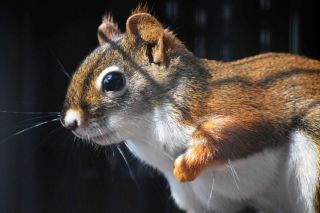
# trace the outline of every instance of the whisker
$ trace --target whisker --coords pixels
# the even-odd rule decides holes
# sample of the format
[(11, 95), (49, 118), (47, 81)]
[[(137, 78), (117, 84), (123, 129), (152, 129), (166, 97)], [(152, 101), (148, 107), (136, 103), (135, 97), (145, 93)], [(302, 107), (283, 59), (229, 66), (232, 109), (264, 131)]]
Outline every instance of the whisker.
[[(110, 148), (111, 149), (113, 158), (115, 157), (115, 153), (114, 149), (113, 144), (108, 141), (110, 140), (105, 140)], [(100, 134), (102, 138), (103, 134), (100, 128), (98, 127), (99, 134)]]
[(114, 160), (115, 156), (116, 151), (115, 146), (118, 146), (115, 144), (113, 144), (108, 141), (107, 140), (108, 147), (111, 149), (112, 153), (112, 157)]
[[(210, 193), (206, 204), (207, 208), (208, 209), (209, 209), (209, 205), (212, 197), (214, 185), (214, 174), (212, 171), (212, 181)], [(204, 213), (207, 211), (205, 210), (204, 210)]]
[(0, 110), (0, 113), (16, 114), (34, 115), (48, 115), (50, 114), (55, 115), (59, 115), (60, 117), (60, 112), (28, 112), (24, 111), (26, 112), (16, 111)]
[(236, 179), (238, 183), (240, 183), (240, 179), (235, 169), (231, 164), (231, 161), (230, 163), (231, 167)]
[(98, 127), (99, 134), (102, 136), (103, 135), (101, 129)]
[(6, 138), (1, 141), (0, 140), (0, 144), (3, 144), (4, 143), (13, 137), (21, 134), (29, 130), (33, 129), (37, 127), (39, 127), (45, 124), (51, 123), (59, 120), (61, 118), (57, 118), (47, 121), (41, 122), (32, 126), (19, 131), (10, 136)]
[(113, 144), (112, 144), (108, 147), (110, 147), (112, 151), (112, 156), (114, 160), (115, 157), (115, 149)]
[(69, 74), (62, 63), (57, 56), (53, 50), (49, 45), (48, 48), (50, 52), (56, 60), (59, 66), (61, 71), (65, 74), (65, 75), (70, 81), (71, 77), (70, 74)]
[(39, 119), (45, 119), (45, 118), (47, 119), (51, 117), (53, 117), (57, 118), (59, 116), (57, 115), (51, 114), (53, 115), (50, 115), (38, 116), (22, 120), (15, 122), (15, 125), (7, 127), (7, 123), (6, 125), (4, 122), (4, 124), (0, 126), (1, 127), (6, 127), (9, 129), (22, 128), (26, 126), (26, 125), (30, 126), (28, 125), (34, 124), (35, 121), (37, 121), (36, 123), (40, 122), (41, 120)]
[(49, 118), (53, 116), (58, 116), (53, 114), (52, 115), (38, 116), (31, 118), (30, 118), (17, 122), (17, 124), (21, 124), (25, 123), (29, 121), (33, 121), (38, 119)]
[(60, 70), (64, 73), (66, 77), (70, 80), (71, 78), (70, 74), (67, 72), (63, 65), (61, 61), (56, 57), (56, 59), (60, 67)]
[(239, 192), (239, 187), (238, 183), (240, 182), (239, 176), (238, 176), (236, 171), (232, 165), (231, 162), (231, 160), (228, 160), (228, 162), (226, 166), (229, 168), (234, 181), (236, 187)]
[(131, 168), (122, 150), (119, 146), (120, 145), (116, 144), (116, 148), (117, 148), (124, 161), (128, 168), (130, 177), (133, 179), (134, 179), (134, 176)]
[(135, 153), (132, 149), (127, 143), (127, 141), (123, 141), (124, 144), (131, 153)]
[(139, 185), (136, 180), (135, 175), (134, 175), (130, 166), (122, 150), (119, 146), (119, 144), (115, 144), (117, 149), (118, 149), (118, 150), (124, 161), (129, 171), (130, 178), (134, 181), (138, 189), (141, 191), (141, 189)]

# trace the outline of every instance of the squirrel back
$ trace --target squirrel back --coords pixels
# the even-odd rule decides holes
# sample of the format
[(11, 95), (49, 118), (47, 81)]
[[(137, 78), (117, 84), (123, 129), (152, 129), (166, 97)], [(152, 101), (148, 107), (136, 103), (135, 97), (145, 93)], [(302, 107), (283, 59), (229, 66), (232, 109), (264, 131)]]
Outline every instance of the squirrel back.
[[(268, 116), (274, 114), (289, 120), (295, 118), (307, 108), (319, 103), (320, 99), (320, 61), (305, 57), (290, 54), (278, 53), (267, 53), (231, 62), (218, 62), (205, 59), (200, 59), (203, 67), (211, 72), (211, 78), (209, 83), (211, 95), (204, 101), (209, 114), (213, 111), (218, 111), (217, 114), (239, 114), (239, 110), (249, 111), (260, 110)], [(199, 108), (194, 111), (201, 111)]]

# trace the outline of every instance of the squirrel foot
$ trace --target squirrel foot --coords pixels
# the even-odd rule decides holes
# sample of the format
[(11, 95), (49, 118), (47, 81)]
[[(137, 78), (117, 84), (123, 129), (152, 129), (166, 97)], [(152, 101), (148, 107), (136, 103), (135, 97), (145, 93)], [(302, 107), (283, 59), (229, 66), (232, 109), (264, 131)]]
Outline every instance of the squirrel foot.
[(185, 153), (181, 155), (175, 160), (174, 165), (173, 173), (177, 180), (181, 182), (191, 181), (198, 177), (202, 171), (209, 167), (214, 166), (218, 166), (222, 165), (223, 161), (218, 161), (214, 158), (216, 150), (212, 143), (203, 143), (194, 146), (188, 149)]
[(195, 159), (196, 158), (189, 153), (188, 153), (180, 155), (175, 161), (174, 164), (174, 169), (173, 171), (174, 175), (178, 181), (183, 182), (191, 181), (193, 180), (200, 174), (201, 170), (201, 169)]

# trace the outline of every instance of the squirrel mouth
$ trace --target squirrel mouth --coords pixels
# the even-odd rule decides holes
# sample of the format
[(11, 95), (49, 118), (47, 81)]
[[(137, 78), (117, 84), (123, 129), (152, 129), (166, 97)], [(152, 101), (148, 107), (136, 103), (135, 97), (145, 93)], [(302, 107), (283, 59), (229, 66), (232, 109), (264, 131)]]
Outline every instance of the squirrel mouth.
[(118, 135), (117, 135), (116, 131), (104, 131), (98, 130), (98, 131), (91, 132), (93, 133), (88, 132), (81, 134), (81, 132), (73, 131), (72, 132), (75, 136), (79, 138), (89, 142), (90, 141), (97, 144), (102, 145), (109, 145), (119, 143), (121, 142)]
[(116, 143), (118, 143), (118, 141), (111, 140), (115, 138), (115, 132), (104, 132), (106, 133), (102, 133), (97, 135), (89, 135), (89, 140), (100, 145), (110, 145)]
[(107, 141), (107, 139), (110, 134), (111, 133), (107, 134), (109, 133), (106, 133), (98, 135), (90, 136), (89, 137), (90, 140), (95, 142), (100, 141), (98, 142), (103, 141)]
[(81, 139), (88, 140), (95, 142), (109, 141), (108, 140), (108, 138), (114, 133), (110, 132), (100, 132), (100, 130), (98, 134), (91, 135), (89, 134), (84, 135), (77, 133), (79, 132), (73, 131), (72, 131), (75, 136)]

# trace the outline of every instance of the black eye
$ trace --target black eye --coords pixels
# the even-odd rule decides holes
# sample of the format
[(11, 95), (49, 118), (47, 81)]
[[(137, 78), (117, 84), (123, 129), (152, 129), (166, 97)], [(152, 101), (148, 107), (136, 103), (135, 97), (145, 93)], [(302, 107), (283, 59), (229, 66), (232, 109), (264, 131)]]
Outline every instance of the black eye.
[(125, 87), (125, 79), (123, 74), (119, 72), (110, 72), (104, 77), (102, 83), (102, 87), (103, 91), (107, 92), (110, 91), (119, 91)]

